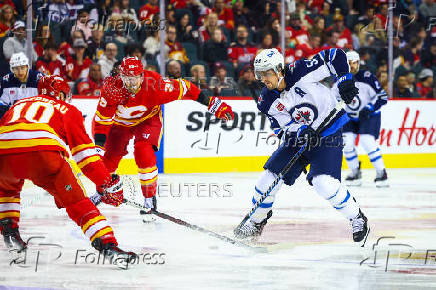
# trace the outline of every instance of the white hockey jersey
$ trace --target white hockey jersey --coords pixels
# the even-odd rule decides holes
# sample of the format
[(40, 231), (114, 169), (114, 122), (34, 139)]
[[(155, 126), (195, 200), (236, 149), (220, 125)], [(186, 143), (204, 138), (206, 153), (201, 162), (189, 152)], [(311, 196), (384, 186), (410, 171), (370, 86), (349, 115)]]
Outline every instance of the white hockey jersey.
[[(369, 71), (363, 70), (359, 70), (354, 76), (355, 80), (355, 84), (359, 91), (358, 95), (356, 96), (350, 104), (347, 104), (345, 109), (348, 114), (352, 120), (358, 120), (359, 112), (365, 107), (369, 107), (373, 111), (370, 115), (380, 114), (380, 108), (387, 103), (388, 98), (387, 94), (377, 79), (374, 74)], [(340, 98), (338, 89), (336, 84), (333, 86), (337, 93), (337, 98)]]
[(0, 106), (5, 106), (10, 107), (17, 101), (23, 98), (35, 96), (37, 95), (37, 86), (39, 78), (42, 77), (43, 73), (29, 69), (28, 78), (26, 83), (22, 83), (15, 77), (13, 73), (6, 74), (1, 80), (0, 87)]
[[(335, 91), (319, 82), (328, 77), (338, 75), (349, 72), (349, 66), (344, 52), (339, 49), (330, 49), (322, 51), (311, 59), (302, 59), (297, 61), (293, 64), (286, 66), (285, 75), (286, 89), (280, 93), (277, 89), (271, 90), (264, 88), (259, 98), (258, 107), (269, 119), (276, 135), (282, 130), (287, 130), (288, 133), (296, 132), (302, 125), (310, 125), (315, 131), (337, 104), (336, 95)], [(333, 134), (350, 120), (343, 108), (320, 134), (326, 136)]]

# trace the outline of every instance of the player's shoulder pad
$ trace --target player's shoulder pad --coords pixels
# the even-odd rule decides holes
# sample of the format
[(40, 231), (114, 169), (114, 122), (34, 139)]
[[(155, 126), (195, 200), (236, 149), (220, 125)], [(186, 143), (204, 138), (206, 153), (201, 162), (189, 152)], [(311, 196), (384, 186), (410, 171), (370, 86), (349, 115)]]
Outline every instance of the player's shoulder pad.
[(360, 82), (365, 83), (372, 87), (377, 93), (381, 92), (383, 90), (380, 83), (379, 82), (376, 77), (373, 73), (367, 70), (359, 70), (354, 77), (357, 82)]
[(317, 69), (324, 64), (324, 61), (318, 53), (313, 58), (309, 59), (300, 59), (291, 64), (285, 66), (285, 77), (284, 77), (286, 84), (286, 90), (289, 90), (291, 88), (306, 75), (313, 72)]
[(274, 101), (280, 97), (280, 93), (276, 90), (269, 90), (265, 87), (264, 87), (261, 92), (259, 97), (258, 100), (257, 106), (259, 110), (265, 114), (268, 114), (270, 108)]
[(27, 82), (28, 87), (33, 87), (37, 88), (38, 83), (39, 79), (44, 75), (40, 72), (32, 69), (29, 69), (29, 73), (28, 84)]

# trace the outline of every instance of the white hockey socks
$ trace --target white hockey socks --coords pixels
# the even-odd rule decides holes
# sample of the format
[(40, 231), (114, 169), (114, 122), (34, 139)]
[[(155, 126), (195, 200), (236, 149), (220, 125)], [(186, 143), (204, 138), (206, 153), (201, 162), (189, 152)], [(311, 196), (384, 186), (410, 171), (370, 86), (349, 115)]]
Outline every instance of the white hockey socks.
[(379, 172), (386, 168), (385, 167), (380, 148), (377, 145), (374, 136), (367, 134), (362, 134), (364, 135), (360, 135), (360, 142), (362, 146), (368, 154), (368, 156), (370, 160), (377, 172)]
[(359, 166), (359, 162), (357, 152), (355, 148), (355, 143), (356, 135), (352, 133), (348, 132), (343, 134), (344, 145), (345, 145), (343, 150), (346, 161), (348, 166), (353, 173), (357, 173)]
[[(267, 213), (271, 210), (275, 199), (275, 195), (281, 187), (283, 183), (283, 180), (280, 180), (278, 184), (274, 188), (268, 196), (260, 205), (256, 211), (255, 211), (251, 217), (251, 220), (256, 223), (260, 223), (262, 221), (267, 217)], [(252, 204), (254, 205), (268, 189), (274, 181), (276, 179), (276, 175), (268, 170), (265, 170), (261, 175), (255, 187), (255, 191), (254, 195), (252, 199)]]
[(344, 185), (340, 183), (340, 181), (328, 175), (319, 175), (313, 178), (312, 183), (314, 187), (318, 194), (331, 203), (331, 205), (348, 219), (352, 219), (356, 217), (359, 213), (359, 206), (353, 196), (352, 196)]

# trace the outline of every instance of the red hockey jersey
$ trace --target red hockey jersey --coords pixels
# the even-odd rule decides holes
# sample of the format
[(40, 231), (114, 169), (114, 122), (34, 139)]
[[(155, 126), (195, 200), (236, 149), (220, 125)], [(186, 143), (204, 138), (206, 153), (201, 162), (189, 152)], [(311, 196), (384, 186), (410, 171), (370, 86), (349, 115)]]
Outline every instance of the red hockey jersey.
[(67, 156), (71, 155), (83, 173), (97, 185), (103, 184), (108, 177), (109, 173), (104, 165), (95, 149), (95, 145), (87, 134), (84, 127), (84, 120), (82, 114), (76, 107), (63, 101), (47, 97), (43, 95), (39, 95), (34, 97), (25, 98), (15, 103), (6, 113), (0, 122), (0, 154), (8, 154), (37, 151), (58, 151)]
[(110, 77), (106, 78), (103, 84), (100, 101), (99, 102), (93, 124), (95, 134), (107, 134), (112, 124), (115, 124), (128, 127), (136, 125), (160, 113), (161, 109), (161, 105), (176, 100), (184, 99), (197, 100), (200, 93), (200, 89), (190, 82), (183, 79), (174, 79), (162, 78), (158, 73), (150, 71), (144, 70), (144, 80), (139, 91), (135, 94), (130, 94), (124, 86), (120, 76)]

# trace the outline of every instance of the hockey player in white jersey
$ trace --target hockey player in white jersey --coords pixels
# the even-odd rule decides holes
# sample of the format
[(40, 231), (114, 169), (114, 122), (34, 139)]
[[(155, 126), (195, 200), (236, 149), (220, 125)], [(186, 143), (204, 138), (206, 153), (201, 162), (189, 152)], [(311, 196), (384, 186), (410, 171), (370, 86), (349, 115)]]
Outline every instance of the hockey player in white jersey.
[(277, 192), (283, 184), (291, 186), (304, 170), (306, 166), (310, 163), (310, 171), (307, 176), (308, 183), (313, 186), (316, 192), (330, 202), (332, 206), (349, 220), (352, 226), (353, 240), (363, 245), (369, 233), (369, 227), (366, 219), (355, 199), (341, 181), (341, 172), (343, 143), (341, 127), (350, 119), (343, 109), (329, 122), (319, 134), (315, 131), (334, 108), (337, 104), (335, 91), (320, 83), (324, 79), (331, 76), (339, 77), (338, 84), (340, 93), (345, 103), (350, 103), (358, 91), (353, 80), (345, 54), (342, 50), (334, 48), (322, 51), (310, 59), (302, 59), (285, 67), (283, 56), (275, 49), (267, 49), (260, 52), (256, 57), (254, 63), (256, 78), (262, 81), (266, 86), (262, 91), (257, 106), (269, 119), (275, 132), (283, 141), (278, 149), (273, 153), (264, 166), (265, 171), (261, 175), (254, 189), (252, 204), (256, 203), (273, 182), (281, 171), (306, 141), (309, 146), (298, 162), (289, 170), (243, 226), (235, 228), (235, 237), (242, 238), (255, 237), (260, 235), (267, 221), (272, 215), (272, 208)]
[(379, 137), (381, 122), (381, 107), (386, 104), (388, 99), (387, 95), (374, 75), (369, 71), (359, 69), (360, 59), (359, 54), (353, 50), (346, 53), (351, 72), (354, 76), (356, 84), (359, 90), (359, 94), (355, 96), (352, 102), (346, 106), (346, 111), (351, 119), (343, 128), (343, 136), (345, 145), (344, 149), (344, 153), (348, 166), (352, 171), (346, 178), (347, 185), (361, 186), (361, 180), (360, 162), (359, 162), (355, 146), (355, 141), (358, 134), (361, 136), (359, 142), (366, 151), (371, 162), (376, 170), (376, 177), (374, 181), (377, 187), (388, 187), (386, 170), (380, 149), (375, 142)]
[(23, 98), (30, 97), (38, 95), (37, 88), (38, 81), (42, 74), (43, 73), (30, 69), (29, 60), (23, 52), (19, 52), (12, 55), (9, 63), (11, 72), (3, 77), (0, 84), (0, 120), (6, 111), (17, 101)]

